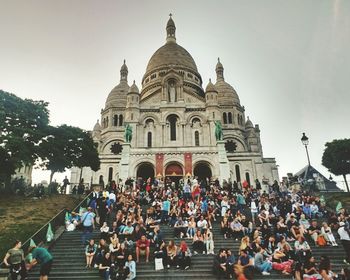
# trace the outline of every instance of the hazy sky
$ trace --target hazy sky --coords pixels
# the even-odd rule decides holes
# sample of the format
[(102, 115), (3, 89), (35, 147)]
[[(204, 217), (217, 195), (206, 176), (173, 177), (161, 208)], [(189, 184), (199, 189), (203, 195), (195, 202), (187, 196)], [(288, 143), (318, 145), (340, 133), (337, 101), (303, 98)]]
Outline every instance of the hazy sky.
[[(329, 177), (328, 171), (320, 165), (325, 143), (336, 138), (349, 138), (350, 100), (350, 0), (281, 0), (173, 1), (90, 1), (86, 0), (64, 1), (43, 0), (32, 1), (0, 0), (0, 88), (24, 98), (41, 99), (50, 102), (51, 121), (55, 126), (64, 123), (91, 130), (98, 118), (109, 92), (119, 81), (119, 70), (125, 57), (129, 70), (129, 84), (135, 79), (139, 87), (149, 58), (165, 41), (165, 27), (170, 11), (175, 21), (177, 42), (188, 50), (195, 60), (206, 87), (209, 78), (215, 78), (215, 66), (219, 56), (225, 68), (225, 79), (236, 89), (250, 119), (260, 125), (264, 157), (276, 157), (281, 177), (288, 172), (296, 172), (307, 164), (305, 152), (300, 140), (303, 131), (310, 139), (309, 149), (312, 165)], [(49, 178), (46, 173), (34, 171), (34, 182)]]

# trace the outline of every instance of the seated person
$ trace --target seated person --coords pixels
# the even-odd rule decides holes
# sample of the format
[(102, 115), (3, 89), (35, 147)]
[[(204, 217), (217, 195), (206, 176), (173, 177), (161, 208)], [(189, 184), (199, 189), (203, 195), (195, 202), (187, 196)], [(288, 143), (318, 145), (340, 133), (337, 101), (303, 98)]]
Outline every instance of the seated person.
[(322, 216), (319, 210), (319, 208), (315, 201), (314, 200), (310, 206), (311, 213), (311, 217), (314, 219), (318, 217)]
[(107, 224), (107, 222), (104, 222), (101, 228), (100, 229), (101, 234), (100, 235), (100, 239), (108, 240), (109, 234), (109, 228)]
[(288, 241), (292, 241), (296, 239), (298, 235), (302, 234), (299, 223), (297, 221), (294, 213), (292, 213), (288, 222), (287, 221), (287, 225), (288, 227), (290, 232), (289, 234), (290, 240)]
[(306, 218), (304, 214), (301, 214), (300, 217), (299, 222), (301, 229), (302, 227), (303, 233), (307, 232), (307, 231), (310, 226), (309, 220), (307, 219)]
[(179, 267), (177, 260), (177, 247), (174, 242), (173, 240), (170, 240), (167, 247), (166, 248), (166, 254), (165, 263), (168, 269), (170, 266), (174, 266)]
[(227, 277), (228, 275), (226, 263), (227, 261), (227, 255), (225, 250), (224, 249), (220, 249), (219, 252), (219, 254), (215, 256), (214, 260), (213, 269), (214, 273), (218, 276), (222, 276)]
[(101, 263), (103, 259), (103, 258), (108, 251), (109, 253), (109, 247), (104, 239), (100, 239), (99, 244), (97, 247), (97, 250), (95, 256), (95, 260), (96, 264), (95, 266)]
[(230, 232), (232, 236), (235, 240), (237, 240), (242, 237), (243, 237), (244, 233), (244, 230), (242, 224), (237, 220), (239, 219), (234, 219), (230, 224)]
[(107, 252), (102, 259), (100, 264), (99, 265), (99, 273), (101, 277), (105, 280), (109, 280), (110, 279), (110, 275), (111, 261), (110, 254), (111, 253)]
[(305, 238), (300, 235), (299, 235), (296, 240), (294, 245), (295, 247), (295, 252), (300, 262), (304, 263), (305, 261), (311, 257), (311, 249)]
[(126, 238), (131, 239), (131, 236), (134, 230), (134, 226), (133, 228), (131, 221), (128, 221), (126, 226), (123, 229), (121, 233), (121, 235), (124, 237), (128, 237)]
[(125, 272), (126, 280), (132, 280), (136, 278), (136, 264), (134, 260), (133, 259), (132, 254), (129, 254), (126, 262), (125, 263)]
[(259, 247), (258, 250), (259, 251), (255, 254), (254, 261), (255, 268), (259, 271), (264, 275), (270, 275), (270, 271), (272, 270), (272, 263), (264, 259), (264, 249), (261, 247)]
[(321, 232), (321, 230), (317, 223), (317, 220), (312, 220), (311, 226), (308, 229), (308, 233), (311, 237), (313, 240), (315, 244), (316, 245), (317, 245), (317, 241), (318, 237)]
[(319, 267), (319, 273), (322, 277), (322, 279), (327, 280), (331, 280), (335, 279), (335, 275), (336, 276), (331, 269), (331, 265), (330, 260), (328, 256), (321, 256)]
[(122, 268), (127, 260), (128, 253), (126, 249), (125, 243), (121, 243), (118, 250), (116, 251), (115, 256), (115, 262), (117, 266), (117, 268)]
[(322, 277), (319, 273), (316, 267), (316, 264), (315, 259), (312, 255), (306, 262), (304, 265), (304, 271), (303, 278), (304, 280), (315, 279), (322, 279)]
[(97, 246), (94, 241), (94, 239), (91, 239), (85, 249), (86, 261), (86, 266), (87, 268), (91, 268), (94, 257), (97, 251)]
[(242, 215), (242, 218), (240, 222), (242, 224), (243, 228), (244, 235), (249, 235), (251, 234), (253, 229), (253, 225), (252, 222), (251, 222), (247, 219), (245, 215)]
[(229, 234), (229, 225), (228, 218), (225, 216), (224, 216), (221, 222), (220, 226), (221, 232), (224, 236), (225, 239), (227, 239), (227, 237)]
[(206, 219), (205, 220), (203, 215), (201, 215), (200, 218), (197, 223), (197, 229), (201, 231), (201, 233), (203, 233), (205, 229), (209, 228), (208, 227), (208, 223)]
[(136, 242), (136, 262), (139, 262), (139, 258), (140, 254), (145, 254), (146, 256), (146, 262), (149, 262), (150, 246), (150, 242), (146, 237), (145, 235), (142, 235), (141, 239)]
[(241, 250), (240, 253), (237, 264), (243, 267), (244, 273), (249, 279), (253, 279), (254, 269), (254, 258), (251, 256), (249, 254), (247, 250)]
[(234, 274), (235, 257), (231, 250), (229, 249), (227, 249), (226, 252), (226, 266), (227, 270), (226, 271), (229, 278), (233, 278)]
[(198, 254), (198, 251), (203, 252), (204, 255), (205, 253), (205, 249), (204, 238), (200, 230), (197, 230), (197, 231), (194, 237), (193, 238), (192, 247), (193, 245), (194, 254)]
[(333, 246), (338, 246), (338, 244), (337, 244), (334, 236), (331, 229), (326, 222), (324, 222), (322, 223), (321, 232), (322, 236), (325, 238), (328, 243), (329, 244)]
[(174, 234), (175, 238), (184, 238), (182, 237), (186, 234), (188, 225), (187, 221), (184, 221), (180, 215), (177, 219), (177, 220), (174, 225)]
[(191, 252), (187, 245), (185, 241), (181, 241), (179, 248), (178, 257), (178, 262), (181, 269), (185, 269), (185, 270), (189, 268), (191, 264)]

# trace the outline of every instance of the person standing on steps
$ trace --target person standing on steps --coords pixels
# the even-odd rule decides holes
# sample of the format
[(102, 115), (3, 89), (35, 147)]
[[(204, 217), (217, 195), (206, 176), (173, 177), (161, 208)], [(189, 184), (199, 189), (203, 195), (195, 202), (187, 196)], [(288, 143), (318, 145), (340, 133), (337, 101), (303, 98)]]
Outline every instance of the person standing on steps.
[(29, 248), (29, 253), (32, 253), (32, 258), (33, 258), (30, 264), (30, 268), (38, 263), (40, 263), (40, 276), (39, 280), (47, 280), (51, 270), (53, 261), (53, 257), (52, 256), (46, 248), (33, 246)]
[(21, 280), (27, 279), (27, 273), (24, 260), (24, 253), (22, 249), (21, 248), (22, 244), (20, 240), (16, 240), (14, 244), (14, 247), (7, 252), (5, 256), (3, 261), (6, 266), (11, 268), (10, 269), (11, 280), (17, 280), (19, 274), (21, 276)]
[(90, 240), (91, 239), (91, 235), (95, 226), (94, 223), (94, 219), (95, 215), (92, 211), (92, 207), (88, 207), (88, 211), (83, 214), (81, 218), (83, 227), (82, 242), (85, 247), (86, 243), (86, 240)]
[(345, 252), (346, 254), (346, 259), (344, 259), (344, 261), (346, 264), (350, 264), (350, 235), (349, 230), (344, 222), (340, 222), (339, 225), (338, 233)]

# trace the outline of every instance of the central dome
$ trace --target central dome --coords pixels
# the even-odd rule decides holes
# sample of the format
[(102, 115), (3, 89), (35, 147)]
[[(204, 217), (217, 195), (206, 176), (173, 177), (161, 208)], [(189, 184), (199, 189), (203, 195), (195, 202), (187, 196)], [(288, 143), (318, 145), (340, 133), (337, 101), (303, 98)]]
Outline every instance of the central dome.
[(161, 68), (168, 68), (172, 67), (177, 68), (184, 68), (188, 70), (193, 72), (198, 73), (196, 64), (194, 60), (188, 51), (181, 46), (176, 43), (176, 39), (175, 34), (176, 29), (175, 24), (170, 14), (170, 18), (167, 23), (166, 29), (167, 33), (166, 44), (161, 47), (153, 54), (148, 63), (146, 70), (145, 77), (152, 72)]
[(179, 66), (188, 68), (193, 71), (197, 72), (197, 68), (196, 64), (194, 60), (187, 50), (182, 47), (175, 42), (169, 42), (164, 45), (157, 50), (152, 56), (148, 64), (146, 69), (146, 73), (149, 73), (154, 70), (166, 66), (168, 67), (173, 66)]

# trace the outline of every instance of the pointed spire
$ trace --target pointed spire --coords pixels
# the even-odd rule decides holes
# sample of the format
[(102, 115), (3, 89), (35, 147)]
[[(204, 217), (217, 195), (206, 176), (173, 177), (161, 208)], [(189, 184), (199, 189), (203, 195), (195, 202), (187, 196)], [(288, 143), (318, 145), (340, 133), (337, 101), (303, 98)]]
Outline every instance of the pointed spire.
[(120, 81), (127, 81), (128, 71), (128, 67), (126, 65), (126, 61), (125, 58), (122, 66), (120, 70)]
[(223, 76), (224, 70), (224, 68), (221, 62), (220, 63), (220, 58), (218, 58), (218, 63), (217, 61), (216, 67), (217, 81), (222, 80), (224, 80), (224, 74)]
[(170, 17), (167, 23), (166, 29), (167, 33), (167, 37), (166, 42), (169, 43), (176, 43), (176, 39), (175, 34), (176, 29), (175, 24), (172, 18), (172, 14), (170, 12), (169, 17)]

